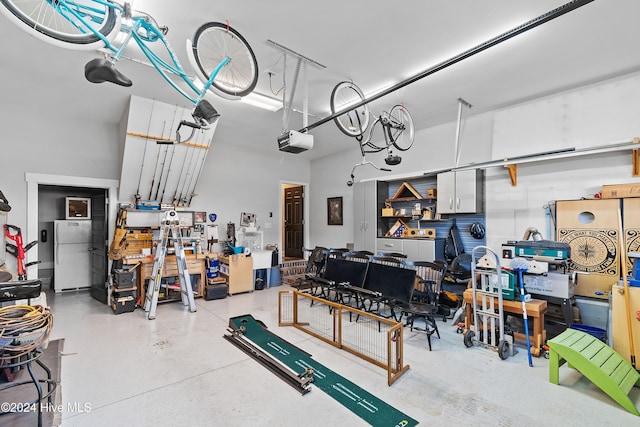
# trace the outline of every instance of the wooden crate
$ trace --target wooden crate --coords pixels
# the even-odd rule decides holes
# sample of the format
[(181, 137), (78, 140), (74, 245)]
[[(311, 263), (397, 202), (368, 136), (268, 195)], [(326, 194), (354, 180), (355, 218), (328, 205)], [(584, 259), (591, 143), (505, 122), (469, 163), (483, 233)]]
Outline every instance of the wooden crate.
[(571, 263), (574, 270), (585, 274), (579, 274), (575, 294), (578, 295), (606, 299), (611, 287), (619, 280), (619, 228), (618, 215), (620, 207), (620, 199), (610, 199), (606, 200), (590, 200), (560, 201), (556, 202), (556, 241), (568, 243), (571, 248)]
[(145, 233), (129, 232), (126, 237), (127, 245), (125, 255), (136, 255), (141, 254), (143, 248), (152, 248), (153, 244), (153, 233)]

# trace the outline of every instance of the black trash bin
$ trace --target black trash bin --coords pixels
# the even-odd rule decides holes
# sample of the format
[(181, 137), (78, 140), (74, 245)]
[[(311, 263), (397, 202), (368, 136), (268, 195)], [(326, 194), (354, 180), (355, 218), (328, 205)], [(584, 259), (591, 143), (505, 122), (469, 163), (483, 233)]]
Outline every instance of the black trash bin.
[(266, 275), (267, 269), (260, 269), (256, 270), (255, 283), (255, 287), (254, 285), (255, 290), (263, 290), (266, 284)]

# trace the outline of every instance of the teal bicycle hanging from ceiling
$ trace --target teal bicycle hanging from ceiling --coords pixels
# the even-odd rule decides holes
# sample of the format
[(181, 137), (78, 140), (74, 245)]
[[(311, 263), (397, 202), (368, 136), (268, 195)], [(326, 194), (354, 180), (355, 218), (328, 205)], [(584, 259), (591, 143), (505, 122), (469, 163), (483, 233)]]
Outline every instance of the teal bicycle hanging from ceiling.
[[(347, 186), (353, 186), (355, 178), (355, 169), (361, 166), (370, 165), (379, 170), (388, 172), (392, 169), (378, 166), (374, 163), (366, 159), (366, 154), (386, 151), (385, 163), (391, 166), (399, 164), (401, 160), (400, 156), (393, 154), (392, 146), (401, 151), (407, 151), (414, 143), (414, 127), (412, 118), (407, 109), (402, 105), (395, 105), (388, 111), (383, 111), (373, 122), (369, 128), (370, 114), (369, 107), (366, 103), (362, 105), (336, 117), (334, 120), (339, 129), (345, 134), (355, 138), (358, 142), (362, 157), (361, 162), (353, 166)], [(363, 102), (366, 98), (360, 88), (350, 81), (343, 81), (334, 87), (330, 100), (331, 114), (346, 110)], [(373, 142), (374, 131), (378, 124), (383, 128), (384, 143)], [(369, 131), (365, 138), (367, 127)]]
[[(85, 77), (93, 83), (110, 82), (124, 86), (132, 86), (131, 80), (117, 70), (115, 66), (132, 40), (137, 44), (150, 63), (172, 87), (196, 106), (194, 117), (200, 126), (205, 126), (218, 117), (217, 111), (203, 98), (209, 90), (227, 99), (238, 99), (252, 92), (258, 80), (258, 65), (253, 51), (243, 36), (227, 24), (212, 22), (205, 23), (196, 30), (192, 41), (187, 40), (187, 56), (202, 85), (195, 82), (188, 76), (166, 38), (168, 28), (157, 24), (154, 18), (143, 12), (132, 10), (130, 3), (121, 4), (108, 0), (0, 0), (1, 10), (8, 18), (31, 34), (51, 44), (68, 49), (87, 50), (98, 49), (105, 53), (105, 57), (93, 59), (85, 67)], [(168, 59), (163, 59), (155, 49), (160, 44), (164, 47), (163, 52), (168, 53)], [(187, 90), (182, 89), (174, 80), (173, 75), (186, 83)]]

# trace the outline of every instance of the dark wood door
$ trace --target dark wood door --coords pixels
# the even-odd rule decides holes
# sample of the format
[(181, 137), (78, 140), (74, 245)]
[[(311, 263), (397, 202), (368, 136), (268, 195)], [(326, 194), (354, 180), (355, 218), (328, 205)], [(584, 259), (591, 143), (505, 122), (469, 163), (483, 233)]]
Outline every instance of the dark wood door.
[(92, 221), (92, 228), (91, 233), (92, 239), (91, 250), (91, 295), (96, 299), (104, 304), (108, 304), (107, 297), (108, 294), (106, 285), (107, 271), (107, 233), (106, 202), (106, 194), (101, 194), (91, 198), (92, 213), (91, 217)]
[(303, 258), (304, 226), (304, 211), (303, 206), (304, 197), (303, 186), (284, 188), (284, 246), (284, 257)]

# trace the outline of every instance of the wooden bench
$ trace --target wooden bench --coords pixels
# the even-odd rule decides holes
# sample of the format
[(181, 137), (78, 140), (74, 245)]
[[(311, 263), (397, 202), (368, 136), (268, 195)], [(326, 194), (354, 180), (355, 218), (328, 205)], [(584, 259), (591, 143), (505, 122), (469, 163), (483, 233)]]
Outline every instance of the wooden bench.
[[(546, 332), (544, 326), (545, 322), (544, 317), (547, 310), (547, 301), (543, 300), (533, 299), (526, 303), (527, 317), (532, 319), (533, 327), (533, 333), (530, 337), (532, 356), (539, 357), (541, 353), (541, 349), (546, 339)], [(466, 328), (468, 329), (472, 324), (473, 314), (472, 316), (473, 294), (472, 289), (466, 289), (462, 297), (466, 303)], [(503, 299), (503, 312), (523, 316), (522, 303), (520, 300), (507, 300)], [(523, 340), (526, 342), (526, 335), (523, 333), (514, 333), (514, 339)]]
[(619, 354), (603, 342), (591, 335), (574, 329), (567, 329), (563, 333), (548, 341), (550, 352), (549, 381), (554, 384), (559, 384), (559, 367), (566, 363), (571, 367), (577, 370), (628, 411), (640, 417), (640, 413), (628, 395), (634, 385), (640, 386), (640, 374)]

